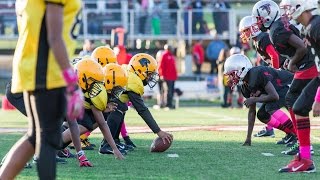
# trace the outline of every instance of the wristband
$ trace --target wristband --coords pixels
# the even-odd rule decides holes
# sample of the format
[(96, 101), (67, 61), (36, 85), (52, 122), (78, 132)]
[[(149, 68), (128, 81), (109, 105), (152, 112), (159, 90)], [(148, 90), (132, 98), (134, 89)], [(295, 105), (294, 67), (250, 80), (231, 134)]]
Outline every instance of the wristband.
[(315, 102), (320, 102), (320, 87), (318, 87), (315, 98)]
[(64, 80), (65, 80), (67, 84), (76, 84), (78, 79), (77, 76), (78, 75), (74, 72), (73, 68), (69, 67), (71, 68), (68, 68), (63, 70), (63, 74)]

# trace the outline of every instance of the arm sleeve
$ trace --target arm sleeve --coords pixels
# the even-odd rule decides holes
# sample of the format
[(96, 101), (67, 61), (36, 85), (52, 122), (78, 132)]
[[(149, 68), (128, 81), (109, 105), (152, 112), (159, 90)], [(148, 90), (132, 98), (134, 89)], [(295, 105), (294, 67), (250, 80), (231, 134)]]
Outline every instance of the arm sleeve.
[(158, 133), (160, 130), (159, 126), (158, 125), (147, 107), (145, 105), (143, 100), (141, 96), (131, 91), (128, 91), (128, 96), (134, 107), (138, 113), (146, 123), (149, 127), (154, 133)]
[(271, 58), (272, 67), (278, 69), (280, 65), (279, 64), (279, 56), (277, 52), (274, 48), (273, 45), (269, 44), (266, 48), (266, 51), (267, 53)]

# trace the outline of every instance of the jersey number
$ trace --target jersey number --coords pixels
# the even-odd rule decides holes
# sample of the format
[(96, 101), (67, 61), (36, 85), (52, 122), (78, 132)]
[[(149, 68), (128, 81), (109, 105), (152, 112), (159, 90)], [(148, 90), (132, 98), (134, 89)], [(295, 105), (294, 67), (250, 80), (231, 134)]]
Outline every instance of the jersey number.
[(80, 34), (80, 30), (82, 22), (82, 9), (80, 9), (76, 16), (76, 18), (74, 24), (72, 26), (71, 31), (71, 35), (73, 39), (77, 39), (78, 35)]

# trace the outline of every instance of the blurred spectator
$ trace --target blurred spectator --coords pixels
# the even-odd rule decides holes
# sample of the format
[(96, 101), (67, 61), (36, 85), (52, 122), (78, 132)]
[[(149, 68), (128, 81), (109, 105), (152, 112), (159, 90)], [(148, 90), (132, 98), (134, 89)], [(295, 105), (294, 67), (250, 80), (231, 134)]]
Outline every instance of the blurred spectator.
[[(157, 96), (157, 105), (153, 107), (156, 109), (163, 108), (164, 108), (166, 104), (166, 102), (164, 92), (164, 83), (163, 79), (160, 78), (158, 82), (159, 92), (159, 94)], [(156, 55), (156, 59), (158, 63), (159, 64), (160, 64), (162, 56), (164, 51), (163, 50), (159, 50)]]
[(166, 108), (173, 109), (176, 107), (173, 105), (174, 85), (175, 81), (176, 81), (178, 76), (177, 71), (175, 59), (175, 57), (173, 54), (174, 50), (173, 47), (169, 45), (165, 45), (164, 47), (165, 51), (163, 53), (159, 63), (159, 71), (160, 79), (163, 79), (166, 85), (164, 89), (166, 98)]
[(224, 31), (228, 31), (229, 30), (228, 25), (229, 27), (229, 21), (228, 12), (225, 11), (231, 8), (230, 7), (229, 3), (224, 1), (225, 0), (214, 0), (213, 4), (214, 10), (212, 14), (216, 30), (218, 34), (223, 34)]
[(139, 19), (139, 33), (141, 34), (145, 34), (145, 26), (148, 16), (148, 0), (137, 0), (138, 4), (137, 2), (135, 8), (138, 13)]
[(224, 76), (223, 72), (224, 68), (224, 64), (226, 60), (230, 55), (230, 52), (228, 48), (225, 48), (220, 51), (218, 61), (217, 59), (218, 71), (218, 79), (219, 83), (222, 83), (223, 87), (220, 92), (223, 90), (223, 104), (221, 104), (221, 107), (230, 107), (231, 105), (231, 87), (229, 87), (227, 82), (228, 78), (227, 76)]
[(211, 67), (210, 74), (218, 73), (217, 72), (217, 64), (216, 62), (219, 56), (221, 50), (227, 47), (227, 46), (223, 40), (218, 39), (217, 34), (214, 36), (214, 40), (210, 42), (206, 49), (206, 56), (210, 62), (211, 63)]
[(209, 29), (206, 21), (204, 20), (203, 19), (200, 25), (199, 32), (199, 34), (210, 34), (210, 29)]
[(201, 74), (201, 67), (204, 61), (205, 56), (204, 51), (203, 45), (202, 47), (203, 40), (198, 40), (194, 45), (192, 49), (192, 53), (193, 61), (195, 64), (196, 65), (196, 69), (195, 74)]
[(192, 33), (194, 34), (198, 34), (200, 33), (197, 27), (198, 23), (199, 24), (199, 28), (200, 27), (203, 20), (203, 6), (205, 5), (203, 1), (201, 0), (193, 0), (192, 5), (193, 14), (192, 15)]
[(154, 4), (152, 8), (151, 18), (152, 28), (152, 34), (157, 35), (159, 35), (161, 30), (160, 21), (162, 8), (163, 8), (161, 1), (162, 0), (154, 0)]
[(87, 55), (91, 55), (91, 54), (93, 51), (95, 47), (94, 44), (94, 40), (92, 40), (86, 39), (84, 42), (83, 46), (83, 50), (81, 52), (80, 50), (79, 56), (83, 57), (83, 56)]
[(177, 33), (176, 32), (177, 22), (177, 12), (176, 12), (179, 8), (179, 7), (176, 0), (169, 0), (169, 3), (168, 7), (170, 11), (171, 9), (170, 16), (173, 21), (174, 25), (173, 24), (174, 28), (172, 28), (173, 34)]
[(87, 16), (88, 22), (87, 20), (88, 24), (88, 33), (91, 34), (98, 34), (102, 32), (102, 31), (98, 29), (101, 29), (101, 24), (98, 20), (97, 15), (96, 13), (88, 13), (88, 18)]
[(125, 46), (121, 45), (119, 45), (115, 47), (114, 50), (115, 53), (117, 57), (117, 61), (119, 65), (125, 64), (129, 64), (129, 62), (132, 56), (132, 54), (128, 53), (127, 52)]

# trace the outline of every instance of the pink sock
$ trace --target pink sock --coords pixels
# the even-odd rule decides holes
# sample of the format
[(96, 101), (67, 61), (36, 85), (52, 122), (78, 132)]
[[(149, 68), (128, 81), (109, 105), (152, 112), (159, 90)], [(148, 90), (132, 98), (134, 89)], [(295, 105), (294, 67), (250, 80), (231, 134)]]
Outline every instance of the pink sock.
[(301, 154), (299, 154), (301, 158), (310, 159), (311, 159), (311, 151), (310, 153), (311, 149), (310, 146), (300, 146), (299, 149), (300, 150), (299, 153)]
[(279, 121), (280, 121), (281, 124), (285, 123), (288, 119), (290, 119), (283, 111), (279, 109), (280, 110), (275, 111), (272, 115), (273, 117)]
[(87, 137), (89, 137), (91, 133), (92, 132), (88, 131), (85, 133)]
[(275, 119), (272, 115), (271, 118), (269, 122), (268, 121), (267, 125), (275, 128), (278, 128), (281, 123), (276, 119)]
[(269, 131), (273, 129), (273, 127), (272, 126), (267, 124), (266, 129), (267, 130)]
[(128, 136), (128, 134), (126, 128), (125, 122), (123, 121), (121, 128), (121, 135), (123, 138)]

